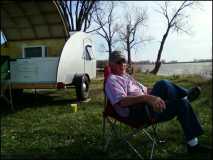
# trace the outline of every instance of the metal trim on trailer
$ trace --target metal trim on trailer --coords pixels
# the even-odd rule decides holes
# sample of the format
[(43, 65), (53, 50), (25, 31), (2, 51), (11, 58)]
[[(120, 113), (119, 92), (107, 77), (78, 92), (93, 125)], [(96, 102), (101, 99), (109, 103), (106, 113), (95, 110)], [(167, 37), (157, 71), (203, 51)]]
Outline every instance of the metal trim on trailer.
[(57, 88), (57, 84), (55, 83), (50, 84), (52, 83), (38, 83), (40, 84), (36, 83), (13, 83), (11, 84), (13, 89), (36, 89), (34, 88), (39, 89), (52, 89), (56, 88), (55, 89)]

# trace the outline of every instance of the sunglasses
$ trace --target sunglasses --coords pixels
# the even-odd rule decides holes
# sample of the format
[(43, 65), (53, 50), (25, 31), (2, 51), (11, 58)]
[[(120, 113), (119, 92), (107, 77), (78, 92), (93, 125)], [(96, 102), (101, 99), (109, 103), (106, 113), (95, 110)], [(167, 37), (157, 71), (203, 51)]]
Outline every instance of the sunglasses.
[(127, 62), (124, 60), (120, 60), (115, 63), (117, 64), (125, 64)]

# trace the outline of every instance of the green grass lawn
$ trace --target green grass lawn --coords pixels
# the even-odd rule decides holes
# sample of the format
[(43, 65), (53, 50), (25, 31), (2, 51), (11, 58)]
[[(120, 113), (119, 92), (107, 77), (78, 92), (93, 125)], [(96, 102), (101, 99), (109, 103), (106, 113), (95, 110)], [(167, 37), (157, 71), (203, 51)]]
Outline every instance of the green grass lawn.
[[(102, 87), (103, 80), (99, 79), (91, 81), (90, 93), (91, 101), (85, 103), (76, 101), (75, 93), (73, 89), (65, 90), (50, 90), (38, 91), (36, 95), (30, 90), (26, 90), (22, 96), (16, 97), (14, 101), (16, 112), (7, 111), (6, 106), (1, 105), (1, 109), (5, 108), (1, 113), (1, 158), (8, 159), (26, 158), (31, 159), (91, 159), (134, 159), (138, 157), (125, 145), (117, 142), (114, 138), (108, 152), (103, 152), (102, 119), (102, 114), (104, 98)], [(155, 76), (147, 74), (137, 73), (135, 76), (137, 80), (144, 82), (145, 85), (152, 86), (154, 82), (160, 79), (168, 79), (184, 87), (191, 87), (195, 85), (200, 85), (202, 89), (201, 97), (192, 103), (193, 109), (198, 116), (204, 129), (205, 133), (199, 137), (200, 142), (205, 145), (212, 146), (212, 80), (205, 80), (198, 76)], [(211, 153), (203, 155), (199, 154), (193, 155), (186, 154), (186, 147), (184, 142), (183, 133), (177, 119), (172, 120), (158, 125), (159, 136), (167, 142), (162, 145), (158, 145), (155, 151), (154, 158), (161, 159), (211, 159)], [(143, 149), (146, 155), (148, 152), (146, 145), (146, 138), (141, 135), (134, 141), (139, 150)], [(78, 103), (78, 112), (72, 114), (70, 106), (71, 103)], [(128, 131), (124, 126), (124, 131)]]

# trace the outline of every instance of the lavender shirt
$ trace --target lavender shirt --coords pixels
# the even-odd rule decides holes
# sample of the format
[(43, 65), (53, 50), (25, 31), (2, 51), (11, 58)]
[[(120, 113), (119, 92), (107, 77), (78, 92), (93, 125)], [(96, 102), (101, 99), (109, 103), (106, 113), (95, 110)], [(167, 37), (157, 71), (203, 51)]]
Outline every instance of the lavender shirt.
[[(123, 97), (130, 96), (135, 96), (147, 94), (147, 88), (132, 78), (130, 75), (126, 74), (119, 76), (121, 75), (118, 75), (110, 74), (106, 82), (105, 87), (106, 96), (108, 97), (112, 105), (114, 105), (120, 101)], [(122, 107), (116, 106), (115, 109), (118, 114), (123, 117), (128, 117), (129, 113), (129, 108), (127, 107)]]

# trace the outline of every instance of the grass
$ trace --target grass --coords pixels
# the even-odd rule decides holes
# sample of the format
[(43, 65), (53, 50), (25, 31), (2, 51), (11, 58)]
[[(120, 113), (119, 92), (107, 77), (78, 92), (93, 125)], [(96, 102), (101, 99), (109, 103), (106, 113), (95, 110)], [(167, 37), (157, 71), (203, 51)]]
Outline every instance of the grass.
[[(99, 78), (91, 82), (90, 93), (91, 101), (85, 103), (76, 101), (74, 90), (70, 89), (65, 91), (63, 90), (47, 90), (39, 91), (36, 95), (30, 90), (26, 90), (23, 95), (14, 99), (16, 111), (11, 113), (6, 105), (1, 105), (1, 109), (5, 109), (1, 113), (1, 158), (6, 159), (65, 159), (133, 159), (137, 158), (134, 153), (122, 144), (117, 143), (116, 139), (113, 139), (109, 152), (103, 152), (102, 119), (102, 115), (104, 96), (103, 97), (102, 86), (103, 80)], [(202, 89), (201, 97), (192, 103), (193, 109), (198, 116), (205, 131), (203, 135), (199, 137), (200, 142), (206, 145), (212, 146), (212, 80), (205, 80), (200, 77), (195, 75), (191, 76), (156, 76), (140, 73), (136, 73), (135, 78), (148, 86), (152, 86), (154, 82), (160, 79), (168, 79), (184, 87), (190, 87), (196, 85), (200, 85)], [(193, 156), (186, 154), (186, 148), (184, 143), (183, 134), (180, 126), (176, 119), (174, 119), (168, 122), (159, 124), (158, 131), (161, 137), (166, 140), (166, 143), (157, 147), (155, 151), (154, 158), (161, 159), (211, 159), (211, 153), (204, 155), (197, 154)], [(145, 155), (149, 150), (140, 143), (145, 143), (146, 139), (140, 136), (134, 141), (139, 149), (144, 149)], [(71, 114), (70, 103), (78, 103), (78, 112)], [(123, 126), (125, 132), (128, 130)]]

